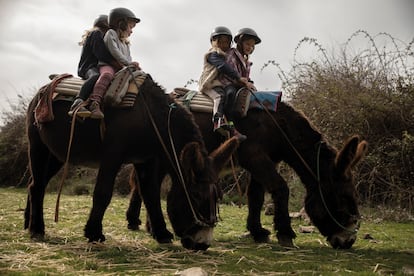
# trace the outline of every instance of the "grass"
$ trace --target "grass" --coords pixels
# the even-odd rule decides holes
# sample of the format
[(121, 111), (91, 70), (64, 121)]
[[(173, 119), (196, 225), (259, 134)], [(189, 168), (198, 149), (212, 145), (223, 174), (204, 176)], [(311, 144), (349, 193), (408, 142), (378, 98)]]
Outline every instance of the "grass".
[[(226, 205), (221, 206), (221, 221), (215, 229), (215, 239), (213, 245), (205, 252), (196, 252), (185, 250), (177, 239), (171, 245), (161, 245), (156, 242), (144, 231), (129, 232), (126, 226), (125, 215), (128, 199), (123, 197), (114, 197), (106, 213), (103, 224), (107, 242), (100, 244), (88, 244), (83, 236), (83, 228), (88, 216), (92, 201), (90, 196), (75, 196), (61, 195), (60, 220), (57, 224), (53, 222), (56, 194), (47, 194), (45, 201), (46, 240), (42, 242), (31, 241), (27, 232), (23, 228), (23, 212), (26, 202), (26, 193), (25, 189), (0, 188), (0, 275), (88, 275), (92, 274), (105, 275), (173, 275), (177, 272), (193, 267), (201, 267), (211, 275), (282, 275), (286, 274), (323, 275), (351, 274), (366, 275), (387, 274), (400, 275), (414, 273), (414, 221), (398, 223), (375, 218), (375, 210), (364, 209), (365, 215), (368, 219), (363, 222), (358, 239), (351, 250), (335, 250), (328, 246), (325, 240), (317, 231), (309, 234), (299, 233), (295, 242), (299, 249), (293, 250), (285, 250), (278, 245), (273, 234), (269, 244), (256, 244), (250, 238), (245, 236), (245, 223), (248, 208)], [(272, 230), (271, 217), (263, 216), (264, 226)], [(295, 231), (306, 222), (294, 218), (293, 225)]]

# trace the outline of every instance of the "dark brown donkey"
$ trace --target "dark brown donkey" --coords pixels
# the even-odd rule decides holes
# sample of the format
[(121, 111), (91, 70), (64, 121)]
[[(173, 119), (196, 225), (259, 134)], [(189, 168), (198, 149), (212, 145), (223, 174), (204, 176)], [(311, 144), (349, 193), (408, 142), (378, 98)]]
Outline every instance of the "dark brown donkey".
[[(349, 139), (340, 151), (331, 146), (320, 133), (303, 114), (284, 102), (280, 102), (276, 112), (267, 112), (262, 109), (253, 109), (249, 110), (246, 117), (234, 120), (236, 128), (249, 138), (241, 143), (237, 151), (237, 158), (239, 165), (251, 173), (251, 181), (248, 188), (248, 212), (247, 227), (256, 242), (267, 242), (271, 232), (262, 227), (260, 216), (264, 200), (265, 190), (271, 194), (275, 206), (274, 225), (279, 244), (289, 247), (293, 246), (293, 240), (296, 236), (292, 229), (288, 210), (289, 190), (288, 185), (276, 169), (276, 165), (282, 161), (286, 163), (298, 174), (306, 189), (305, 208), (313, 223), (334, 248), (350, 248), (355, 242), (360, 220), (356, 197), (355, 182), (352, 171), (355, 165), (360, 161), (367, 149), (367, 141), (362, 141), (356, 136)], [(192, 110), (194, 117), (201, 130), (207, 147), (210, 152), (222, 141), (220, 135), (212, 133), (211, 113), (201, 112)], [(130, 228), (137, 228), (140, 204), (139, 194), (134, 190), (127, 216)]]
[[(171, 222), (177, 236), (181, 237), (183, 246), (192, 249), (208, 249), (212, 239), (212, 231), (216, 221), (217, 193), (216, 184), (219, 171), (240, 143), (235, 138), (229, 140), (208, 156), (200, 131), (191, 114), (184, 108), (175, 104), (160, 86), (155, 83), (148, 74), (140, 89), (134, 106), (127, 109), (105, 108), (105, 129), (102, 138), (100, 132), (100, 121), (89, 119), (75, 124), (70, 160), (72, 164), (99, 166), (90, 215), (84, 230), (85, 237), (91, 242), (105, 240), (102, 230), (102, 219), (112, 197), (114, 181), (118, 171), (123, 163), (133, 163), (136, 169), (146, 175), (147, 185), (142, 191), (146, 192), (148, 214), (155, 227), (162, 229), (166, 227), (158, 218), (159, 210), (151, 208), (152, 204), (152, 179), (157, 180), (159, 173), (154, 163), (158, 160), (170, 160), (164, 164), (173, 180), (173, 188), (169, 194), (170, 201), (168, 207)], [(29, 142), (30, 167), (33, 180), (29, 186), (27, 206), (25, 212), (25, 228), (28, 228), (33, 238), (43, 238), (45, 233), (43, 213), (43, 201), (47, 184), (63, 165), (67, 152), (72, 118), (67, 115), (71, 102), (63, 100), (53, 101), (54, 120), (44, 123), (36, 123), (34, 111), (40, 97), (39, 92), (31, 102), (27, 114), (27, 130)], [(154, 233), (155, 238), (162, 242), (163, 234)], [(155, 133), (155, 125), (159, 135)]]

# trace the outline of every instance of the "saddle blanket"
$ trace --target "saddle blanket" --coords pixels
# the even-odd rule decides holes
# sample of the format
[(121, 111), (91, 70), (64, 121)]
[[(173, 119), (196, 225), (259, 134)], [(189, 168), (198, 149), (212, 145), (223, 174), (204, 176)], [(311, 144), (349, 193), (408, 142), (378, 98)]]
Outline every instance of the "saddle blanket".
[[(174, 98), (180, 103), (189, 108), (193, 111), (202, 112), (213, 113), (213, 102), (211, 98), (204, 94), (198, 91), (191, 90), (183, 88), (175, 88), (172, 93)], [(251, 94), (250, 100), (249, 109), (261, 109), (265, 108), (271, 111), (276, 112), (278, 104), (281, 101), (282, 93), (281, 91), (259, 91)]]
[[(105, 94), (104, 103), (116, 107), (131, 107), (134, 103), (140, 87), (146, 78), (147, 74), (142, 71), (136, 71), (132, 72), (135, 81), (133, 81), (132, 76), (126, 67), (116, 73), (113, 80), (108, 88), (107, 92)], [(55, 93), (68, 96), (77, 96), (82, 86), (85, 81), (81, 79), (70, 76), (66, 78), (59, 80), (54, 91)]]
[(259, 91), (254, 93), (253, 93), (250, 99), (250, 102), (249, 109), (263, 109), (265, 108), (270, 111), (276, 112), (279, 102), (281, 101), (282, 93), (281, 91)]
[[(62, 74), (60, 75), (51, 75), (53, 78), (51, 82), (40, 89), (38, 93), (39, 99), (35, 111), (36, 123), (43, 123), (52, 121), (54, 118), (52, 107), (52, 100), (71, 100), (79, 94), (81, 88), (85, 81), (79, 78), (74, 77), (70, 74)], [(121, 74), (116, 74), (105, 96), (105, 104), (121, 108), (125, 108), (132, 107), (139, 92), (140, 87), (148, 75), (142, 71), (134, 71), (133, 73), (134, 81), (129, 71), (121, 70)]]

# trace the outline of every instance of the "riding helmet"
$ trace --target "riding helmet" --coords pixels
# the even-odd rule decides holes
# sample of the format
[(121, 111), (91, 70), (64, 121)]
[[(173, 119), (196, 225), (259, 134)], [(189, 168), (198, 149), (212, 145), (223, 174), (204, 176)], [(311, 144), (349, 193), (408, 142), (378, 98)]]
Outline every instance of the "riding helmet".
[(115, 8), (110, 11), (109, 16), (109, 26), (117, 28), (120, 21), (129, 19), (134, 21), (137, 23), (141, 22), (140, 21), (140, 19), (136, 17), (134, 13), (130, 10), (129, 9), (120, 7), (121, 8)]
[(234, 42), (237, 43), (238, 43), (239, 40), (246, 36), (247, 37), (251, 37), (255, 40), (255, 44), (259, 44), (261, 41), (261, 40), (257, 34), (253, 29), (249, 28), (241, 28), (237, 33), (234, 38)]
[(226, 27), (222, 26), (217, 26), (219, 27), (214, 28), (212, 32), (211, 31), (210, 40), (211, 42), (216, 36), (221, 35), (226, 35), (230, 37), (230, 40), (232, 40), (232, 34), (230, 30)]
[(106, 15), (99, 15), (95, 20), (93, 25), (94, 27), (107, 28), (109, 27), (108, 22), (108, 16)]

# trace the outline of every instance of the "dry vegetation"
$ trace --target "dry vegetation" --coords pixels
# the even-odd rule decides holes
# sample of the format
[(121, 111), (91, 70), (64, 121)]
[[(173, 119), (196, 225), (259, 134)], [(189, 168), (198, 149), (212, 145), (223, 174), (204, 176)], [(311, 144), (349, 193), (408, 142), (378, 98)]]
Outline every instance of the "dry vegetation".
[[(300, 41), (295, 51), (294, 64), (291, 71), (284, 73), (275, 61), (270, 61), (262, 67), (276, 66), (279, 71), (278, 75), (284, 82), (284, 91), (294, 106), (302, 110), (334, 144), (339, 145), (348, 137), (354, 134), (359, 134), (369, 142), (369, 153), (360, 167), (358, 174), (358, 190), (362, 202), (366, 203), (386, 205), (414, 211), (414, 140), (414, 40), (407, 44), (385, 33), (372, 36), (364, 31), (357, 31), (338, 49), (330, 54), (316, 39), (306, 38)], [(302, 61), (297, 58), (302, 50), (309, 50), (309, 48), (316, 50), (316, 58), (310, 61)], [(354, 41), (360, 42), (356, 45), (367, 45), (361, 49), (356, 48)]]
[[(342, 275), (347, 274), (370, 275), (384, 274), (389, 275), (414, 274), (414, 227), (413, 223), (414, 201), (414, 84), (413, 41), (405, 43), (385, 33), (372, 36), (364, 31), (356, 31), (342, 47), (330, 54), (314, 39), (306, 38), (299, 42), (294, 55), (294, 65), (289, 72), (283, 72), (275, 60), (264, 64), (263, 69), (278, 68), (277, 76), (283, 80), (284, 92), (295, 107), (302, 109), (327, 137), (329, 141), (338, 145), (351, 134), (358, 133), (370, 142), (370, 152), (358, 170), (358, 189), (361, 201), (375, 207), (371, 208), (366, 204), (362, 210), (363, 220), (357, 241), (351, 250), (342, 251), (331, 249), (317, 231), (309, 234), (299, 233), (300, 226), (308, 224), (303, 220), (293, 219), (293, 227), (298, 234), (296, 242), (300, 249), (287, 251), (276, 244), (274, 234), (268, 244), (257, 244), (244, 235), (247, 211), (247, 207), (242, 204), (240, 208), (233, 204), (221, 205), (221, 220), (215, 231), (215, 239), (211, 248), (206, 252), (194, 252), (183, 249), (177, 239), (170, 245), (159, 245), (144, 231), (131, 232), (126, 228), (125, 213), (128, 202), (127, 198), (117, 196), (113, 199), (106, 213), (103, 223), (107, 241), (102, 244), (88, 244), (83, 236), (83, 228), (90, 210), (91, 200), (89, 195), (73, 196), (68, 194), (91, 193), (96, 171), (73, 166), (65, 185), (66, 189), (61, 200), (59, 224), (53, 223), (56, 194), (50, 192), (55, 190), (59, 175), (49, 186), (45, 202), (45, 219), (47, 236), (45, 241), (32, 241), (23, 227), (23, 214), (27, 195), (25, 189), (7, 188), (18, 184), (25, 172), (27, 163), (27, 141), (25, 135), (25, 112), (28, 100), (22, 97), (17, 105), (10, 104), (10, 112), (0, 113), (3, 124), (0, 129), (0, 275), (171, 275), (190, 267), (201, 267), (211, 275), (268, 275), (305, 274)], [(282, 165), (280, 168), (288, 180), (291, 191), (290, 211), (298, 211), (301, 207), (304, 191), (296, 176)], [(228, 180), (226, 202), (245, 203), (244, 198), (240, 198), (231, 176)], [(299, 61), (299, 52), (307, 46), (317, 51), (319, 57), (310, 61)], [(118, 194), (127, 194), (128, 188), (124, 185), (127, 173), (121, 172), (118, 183)], [(365, 41), (368, 46), (361, 49), (353, 49), (353, 43), (358, 40)], [(272, 229), (272, 218), (264, 215), (263, 221), (265, 228)], [(240, 179), (249, 179), (245, 172), (239, 173)], [(141, 219), (145, 222), (145, 211)], [(21, 187), (27, 183), (22, 180)]]
[[(298, 235), (296, 242), (298, 249), (288, 251), (278, 245), (273, 234), (270, 244), (255, 244), (250, 237), (245, 236), (246, 206), (241, 208), (229, 205), (221, 205), (221, 220), (215, 230), (214, 243), (206, 252), (194, 252), (183, 249), (178, 240), (169, 245), (159, 245), (144, 231), (129, 231), (124, 216), (128, 201), (125, 197), (115, 196), (106, 212), (103, 225), (107, 240), (102, 244), (88, 244), (83, 236), (83, 230), (91, 205), (91, 196), (70, 196), (64, 195), (61, 199), (60, 220), (57, 224), (53, 222), (56, 193), (46, 194), (45, 206), (46, 241), (31, 241), (28, 234), (23, 228), (23, 208), (25, 207), (26, 193), (24, 189), (0, 188), (0, 266), (0, 275), (171, 275), (192, 267), (200, 267), (212, 275), (284, 275), (288, 274), (311, 275), (340, 275), (352, 273), (360, 275), (375, 275), (380, 274), (395, 275), (414, 272), (412, 260), (414, 255), (414, 246), (412, 240), (414, 233), (413, 222), (395, 223), (380, 219), (375, 210), (363, 210), (364, 220), (361, 227), (358, 240), (351, 250), (333, 250), (317, 231), (305, 234), (299, 232), (300, 225), (308, 225), (304, 220), (293, 219), (293, 227)], [(265, 227), (272, 230), (272, 218), (264, 215), (263, 221)], [(145, 211), (141, 218), (145, 221)], [(165, 202), (163, 208), (165, 213)]]

